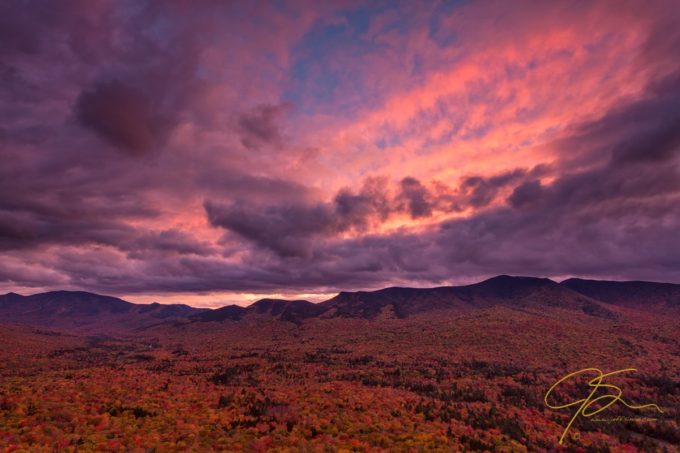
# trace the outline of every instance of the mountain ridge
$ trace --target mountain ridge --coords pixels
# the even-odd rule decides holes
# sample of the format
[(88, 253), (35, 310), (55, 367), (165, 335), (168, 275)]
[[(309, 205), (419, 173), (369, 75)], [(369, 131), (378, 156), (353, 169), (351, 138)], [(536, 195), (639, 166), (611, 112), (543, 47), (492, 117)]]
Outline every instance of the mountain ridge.
[(580, 311), (593, 316), (613, 317), (614, 313), (599, 305), (598, 302), (546, 278), (500, 275), (477, 283), (463, 286), (445, 286), (430, 288), (408, 288), (392, 287), (370, 292), (342, 292), (330, 300), (320, 303), (333, 311), (336, 316), (373, 318), (391, 306), (397, 318), (404, 318), (418, 313), (439, 310), (467, 310), (492, 307), (500, 305), (508, 305), (525, 308), (537, 308), (549, 306)]
[(0, 318), (15, 324), (23, 324), (40, 327), (71, 328), (100, 331), (115, 330), (123, 328), (131, 329), (149, 326), (169, 319), (180, 318), (200, 313), (206, 310), (182, 304), (135, 304), (116, 297), (81, 291), (58, 290), (25, 296), (14, 293), (0, 294)]
[(630, 308), (645, 309), (654, 308), (658, 310), (669, 310), (680, 309), (680, 285), (671, 283), (652, 282), (635, 280), (627, 281), (614, 281), (571, 278), (563, 281), (560, 284), (595, 299), (600, 300), (606, 303)]
[(189, 322), (209, 322), (240, 321), (244, 319), (275, 319), (299, 324), (310, 318), (351, 318), (374, 319), (386, 316), (403, 319), (417, 314), (441, 310), (464, 312), (477, 309), (505, 306), (512, 308), (538, 310), (563, 309), (597, 317), (612, 318), (616, 316), (611, 306), (619, 306), (641, 310), (680, 309), (680, 284), (637, 281), (624, 282), (571, 278), (559, 283), (548, 278), (500, 275), (473, 284), (457, 286), (443, 286), (427, 288), (389, 287), (371, 291), (342, 291), (330, 299), (317, 303), (301, 300), (263, 298), (247, 306), (229, 305), (214, 309), (198, 308), (183, 304), (135, 304), (116, 297), (80, 291), (59, 290), (25, 296), (11, 292), (0, 296), (0, 317), (12, 323), (61, 328), (90, 328), (97, 331), (104, 324), (112, 328), (142, 328), (174, 321)]

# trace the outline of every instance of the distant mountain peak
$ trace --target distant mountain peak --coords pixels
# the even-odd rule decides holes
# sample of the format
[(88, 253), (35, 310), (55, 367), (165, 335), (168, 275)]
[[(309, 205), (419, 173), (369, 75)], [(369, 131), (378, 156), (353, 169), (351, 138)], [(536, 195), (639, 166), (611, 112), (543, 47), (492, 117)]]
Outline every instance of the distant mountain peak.
[(307, 318), (320, 315), (326, 309), (322, 306), (305, 300), (290, 300), (266, 298), (261, 299), (246, 307), (231, 305), (194, 316), (191, 318), (196, 321), (220, 321), (227, 320), (238, 321), (250, 315), (266, 315), (283, 320), (298, 323)]
[(504, 284), (527, 285), (537, 285), (556, 284), (558, 283), (548, 278), (541, 277), (523, 276), (514, 276), (504, 274), (489, 278), (478, 283), (475, 285), (494, 284)]

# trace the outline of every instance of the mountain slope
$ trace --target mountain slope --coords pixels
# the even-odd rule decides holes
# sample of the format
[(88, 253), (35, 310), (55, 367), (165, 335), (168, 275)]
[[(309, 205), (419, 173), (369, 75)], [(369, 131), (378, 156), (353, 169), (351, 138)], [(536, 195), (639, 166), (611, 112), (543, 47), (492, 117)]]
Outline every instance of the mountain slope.
[(203, 312), (206, 309), (199, 309), (180, 304), (164, 305), (156, 303), (147, 305), (131, 303), (118, 298), (79, 291), (55, 291), (26, 296), (11, 293), (0, 296), (0, 317), (3, 322), (57, 328), (77, 328), (85, 330), (102, 331), (126, 328), (138, 328), (159, 323), (166, 320), (180, 318)]
[(592, 299), (548, 279), (524, 277), (498, 276), (473, 285), (430, 288), (390, 288), (369, 292), (343, 292), (321, 304), (326, 310), (323, 317), (335, 317), (376, 318), (380, 313), (391, 312), (398, 318), (404, 318), (416, 314), (436, 310), (466, 310), (492, 307), (501, 305), (513, 308), (528, 308), (539, 309), (558, 308), (583, 312), (590, 315), (605, 317), (613, 317), (612, 313)]
[(263, 315), (268, 315), (273, 317), (277, 317), (282, 320), (293, 322), (300, 322), (305, 319), (318, 316), (325, 311), (325, 307), (303, 300), (295, 300), (291, 301), (278, 299), (262, 299), (248, 307), (248, 311)]
[(605, 317), (614, 317), (613, 313), (606, 309), (595, 300), (563, 286), (547, 278), (519, 277), (501, 275), (476, 284), (458, 287), (454, 287), (456, 296), (478, 307), (505, 305), (503, 306), (539, 309), (557, 308), (578, 311), (594, 316)]
[(369, 319), (377, 317), (380, 313), (393, 313), (396, 318), (404, 318), (419, 313), (441, 309), (469, 309), (474, 307), (456, 297), (453, 287), (443, 287), (422, 289), (418, 288), (410, 288), (393, 287), (375, 291), (342, 292), (331, 299), (320, 304), (325, 309), (323, 317), (342, 317), (365, 318)]
[(315, 304), (308, 301), (298, 300), (291, 301), (279, 299), (261, 299), (247, 307), (243, 307), (235, 305), (231, 305), (192, 316), (191, 320), (204, 322), (229, 320), (236, 321), (246, 318), (265, 317), (297, 323), (301, 322), (305, 319), (321, 315), (326, 309), (319, 304)]
[(604, 281), (573, 278), (561, 282), (561, 285), (594, 299), (610, 304), (643, 310), (680, 310), (680, 285), (676, 284), (638, 281)]

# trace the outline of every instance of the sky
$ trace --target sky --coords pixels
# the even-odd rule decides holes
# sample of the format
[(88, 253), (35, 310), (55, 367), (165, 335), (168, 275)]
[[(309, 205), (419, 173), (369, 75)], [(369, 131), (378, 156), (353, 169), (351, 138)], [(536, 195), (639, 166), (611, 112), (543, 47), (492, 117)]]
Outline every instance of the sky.
[(470, 283), (498, 274), (680, 282), (680, 8), (676, 1), (515, 1), (347, 2), (285, 1), (257, 2), (189, 1), (17, 1), (0, 2), (0, 291), (27, 294), (57, 289), (82, 290), (118, 296), (134, 302), (182, 302), (197, 306), (244, 305), (264, 296), (324, 300), (340, 290), (368, 290), (391, 286), (433, 286)]

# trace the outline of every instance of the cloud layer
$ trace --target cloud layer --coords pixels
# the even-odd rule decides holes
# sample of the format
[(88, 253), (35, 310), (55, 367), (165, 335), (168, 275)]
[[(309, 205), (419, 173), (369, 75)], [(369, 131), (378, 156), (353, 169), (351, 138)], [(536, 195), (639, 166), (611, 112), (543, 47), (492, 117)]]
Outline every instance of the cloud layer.
[(11, 2), (0, 6), (0, 225), (0, 288), (23, 292), (74, 287), (130, 297), (177, 294), (191, 303), (195, 293), (210, 293), (224, 301), (241, 294), (318, 293), (401, 284), (422, 285), (457, 283), (500, 273), (680, 281), (680, 131), (680, 13), (671, 0), (647, 2), (527, 2), (350, 3), (287, 2), (283, 5), (165, 2), (141, 5), (137, 2)]

